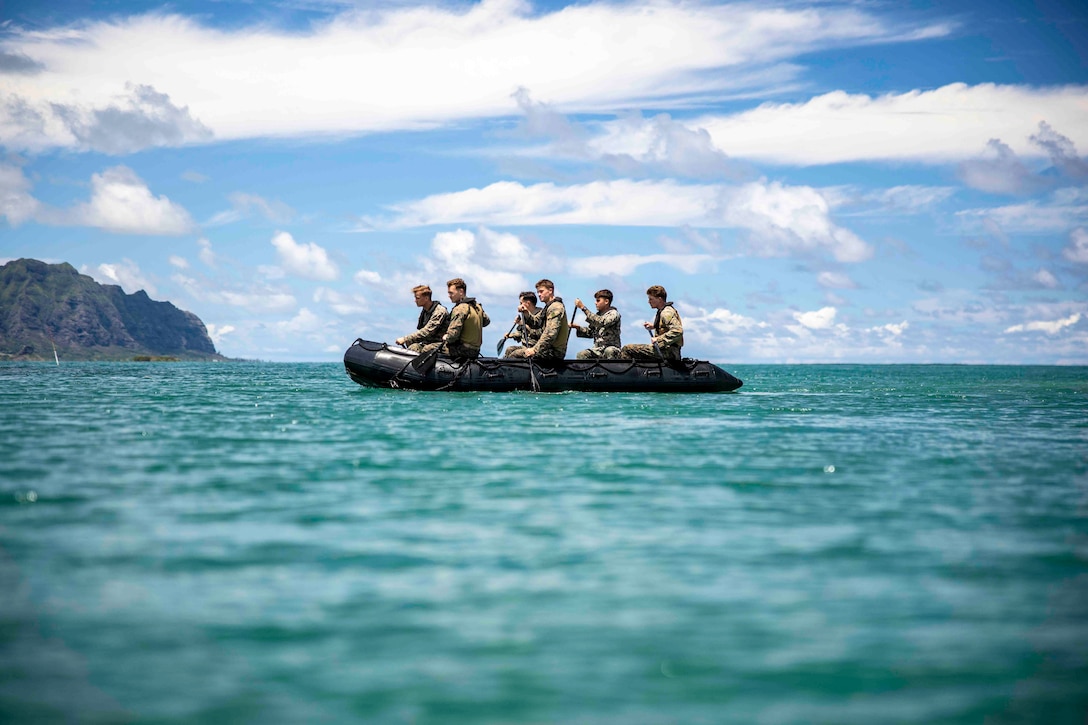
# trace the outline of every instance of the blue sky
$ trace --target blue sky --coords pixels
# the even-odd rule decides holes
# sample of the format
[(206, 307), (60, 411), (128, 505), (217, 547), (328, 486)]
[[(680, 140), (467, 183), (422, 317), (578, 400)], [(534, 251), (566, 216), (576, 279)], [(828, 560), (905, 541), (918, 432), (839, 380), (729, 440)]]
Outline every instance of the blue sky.
[(569, 303), (610, 287), (632, 343), (651, 314), (643, 290), (664, 284), (685, 320), (686, 354), (728, 363), (847, 362), (1088, 363), (1088, 9), (1075, 2), (579, 2), (245, 2), (180, 2), (165, 4), (117, 2), (4, 2), (0, 12), (0, 262), (24, 256), (70, 264), (101, 281), (141, 290), (198, 314), (224, 355), (269, 360), (336, 360), (355, 337), (390, 341), (415, 327), (411, 286), (462, 276), (496, 321), (484, 337), (487, 346), (509, 327), (519, 291), (546, 276)]

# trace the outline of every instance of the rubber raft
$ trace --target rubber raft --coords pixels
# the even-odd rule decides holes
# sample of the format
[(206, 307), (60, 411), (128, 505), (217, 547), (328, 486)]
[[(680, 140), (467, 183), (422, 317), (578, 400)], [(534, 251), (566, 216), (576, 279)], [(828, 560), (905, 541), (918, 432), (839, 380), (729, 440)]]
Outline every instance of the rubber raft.
[(685, 359), (674, 362), (635, 361), (631, 360), (599, 361), (568, 360), (541, 362), (519, 359), (482, 358), (460, 362), (439, 355), (431, 370), (421, 373), (411, 364), (419, 356), (415, 352), (359, 338), (347, 350), (343, 358), (346, 371), (353, 381), (367, 387), (410, 389), (414, 390), (485, 391), (503, 392), (523, 390), (547, 392), (572, 391), (601, 392), (687, 392), (698, 393), (734, 391), (742, 386), (742, 381), (708, 361)]

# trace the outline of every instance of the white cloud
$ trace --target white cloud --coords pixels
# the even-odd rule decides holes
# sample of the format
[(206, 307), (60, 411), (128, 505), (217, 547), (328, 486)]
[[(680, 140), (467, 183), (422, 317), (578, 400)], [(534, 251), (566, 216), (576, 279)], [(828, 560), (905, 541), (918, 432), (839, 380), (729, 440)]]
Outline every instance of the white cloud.
[(833, 223), (830, 217), (830, 204), (816, 189), (800, 186), (785, 186), (777, 182), (768, 184), (760, 182), (743, 185), (727, 202), (724, 212), (725, 224), (752, 230), (757, 250), (774, 255), (784, 255), (796, 252), (829, 251), (836, 260), (843, 262), (856, 262), (872, 257), (872, 248), (852, 232)]
[(208, 267), (215, 268), (217, 264), (216, 255), (212, 248), (211, 242), (205, 238), (201, 238), (196, 242), (200, 248), (198, 254), (199, 259)]
[(294, 215), (294, 210), (288, 205), (280, 201), (269, 201), (258, 195), (236, 192), (227, 196), (231, 204), (230, 209), (217, 213), (207, 222), (207, 226), (218, 226), (232, 223), (247, 218), (255, 213), (277, 224), (284, 224), (290, 222)]
[(872, 248), (850, 231), (836, 225), (830, 218), (831, 206), (818, 190), (803, 186), (787, 186), (777, 182), (754, 182), (740, 186), (680, 184), (672, 180), (654, 181), (615, 180), (567, 186), (544, 183), (526, 186), (516, 182), (498, 182), (483, 188), (440, 194), (394, 206), (396, 217), (385, 225), (394, 228), (446, 224), (473, 223), (496, 225), (566, 225), (571, 224), (739, 228), (751, 232), (751, 247), (756, 254), (771, 256), (826, 252), (841, 262), (857, 262), (872, 256)]
[(1088, 230), (1083, 227), (1078, 227), (1070, 233), (1069, 245), (1062, 250), (1063, 256), (1070, 261), (1083, 264), (1088, 264)]
[(1049, 271), (1044, 268), (1040, 269), (1031, 276), (1032, 281), (1044, 288), (1051, 289), (1056, 289), (1061, 286), (1056, 277)]
[(227, 324), (223, 325), (217, 325), (213, 323), (207, 323), (206, 328), (209, 336), (218, 350), (224, 338), (231, 333), (235, 332), (236, 328), (232, 325)]
[(688, 274), (711, 271), (717, 262), (714, 256), (703, 254), (654, 254), (648, 255), (623, 254), (619, 255), (595, 256), (569, 259), (569, 271), (575, 275), (585, 277), (607, 276), (612, 275), (625, 276), (631, 274), (639, 267), (649, 264), (661, 264), (675, 268)]
[(1074, 325), (1080, 321), (1081, 317), (1081, 313), (1074, 313), (1068, 317), (1061, 319), (1050, 321), (1042, 320), (1032, 321), (1027, 323), (1014, 325), (1005, 329), (1005, 333), (1016, 333), (1036, 331), (1040, 331), (1050, 335), (1056, 334), (1065, 328)]
[(837, 272), (823, 271), (817, 277), (817, 283), (822, 287), (830, 289), (853, 289), (857, 288), (857, 284), (846, 274)]
[(717, 148), (733, 157), (777, 163), (811, 165), (864, 161), (912, 161), (943, 163), (968, 160), (982, 152), (988, 139), (1001, 139), (1016, 156), (1039, 157), (1046, 151), (1031, 139), (1044, 121), (1062, 133), (1072, 135), (1071, 141), (1082, 148), (1088, 146), (1088, 124), (1084, 124), (1084, 110), (1088, 97), (1088, 86), (1035, 87), (986, 84), (971, 86), (958, 82), (929, 91), (914, 91), (877, 97), (834, 91), (797, 104), (765, 103), (757, 108), (728, 116), (710, 116), (691, 120), (690, 127), (707, 129)]
[(130, 169), (124, 166), (113, 167), (91, 177), (91, 200), (66, 209), (58, 209), (41, 203), (30, 194), (31, 185), (19, 167), (0, 164), (0, 214), (4, 215), (13, 226), (29, 220), (48, 225), (97, 227), (107, 231), (125, 234), (178, 235), (192, 231), (193, 223), (187, 211), (164, 196), (155, 197), (143, 181)]
[(142, 289), (152, 296), (157, 295), (157, 288), (133, 260), (125, 258), (119, 263), (103, 263), (94, 268), (81, 268), (82, 272), (90, 275), (102, 283), (119, 285), (128, 295)]
[(32, 186), (20, 167), (8, 164), (0, 164), (0, 215), (4, 216), (13, 227), (36, 217), (41, 205), (30, 193)]
[(886, 336), (897, 337), (901, 336), (904, 331), (910, 327), (909, 323), (905, 320), (900, 323), (889, 323), (884, 325), (868, 328), (867, 331), (877, 333)]
[(276, 249), (282, 266), (288, 272), (303, 278), (320, 281), (329, 281), (337, 279), (339, 275), (339, 270), (336, 265), (329, 260), (326, 250), (312, 242), (300, 244), (287, 232), (277, 232), (271, 242)]
[(97, 227), (108, 231), (127, 234), (168, 235), (180, 235), (193, 230), (193, 223), (187, 211), (164, 196), (155, 197), (141, 179), (130, 169), (124, 166), (117, 166), (91, 176), (92, 195), (89, 202), (75, 206), (65, 217), (70, 224)]
[[(120, 151), (143, 145), (194, 142), (213, 135), (218, 139), (417, 128), (463, 118), (509, 115), (512, 89), (525, 87), (567, 112), (687, 104), (690, 98), (714, 98), (737, 89), (754, 71), (782, 66), (789, 58), (827, 48), (934, 37), (949, 33), (949, 25), (911, 26), (899, 16), (887, 21), (855, 7), (738, 4), (666, 3), (638, 0), (628, 3), (591, 2), (539, 13), (519, 0), (488, 0), (465, 7), (384, 7), (348, 12), (304, 31), (278, 31), (263, 25), (224, 31), (178, 15), (151, 14), (38, 31), (9, 28), (4, 47), (41, 72), (8, 75), (3, 79), (0, 142), (9, 147), (38, 148), (53, 145)], [(122, 121), (130, 135), (106, 134), (109, 120)], [(345, 93), (343, 78), (351, 78), (351, 93)]]
[(689, 309), (686, 304), (683, 310), (683, 316), (686, 334), (689, 331), (696, 336), (708, 341), (739, 332), (744, 330), (763, 329), (769, 327), (768, 323), (733, 312), (725, 308), (718, 308), (708, 311), (702, 308)]
[(202, 302), (241, 308), (257, 313), (266, 314), (282, 314), (297, 310), (297, 300), (290, 292), (284, 289), (258, 284), (252, 284), (247, 287), (228, 282), (213, 282), (176, 273), (170, 279), (195, 299)]
[(177, 255), (170, 255), (168, 260), (171, 265), (179, 269), (188, 269), (190, 266), (189, 262), (184, 258)]
[[(450, 278), (457, 276), (471, 282), (468, 296), (485, 295), (515, 296), (529, 284), (521, 254), (510, 246), (509, 235), (497, 235), (489, 230), (481, 229), (479, 234), (462, 228), (451, 232), (439, 232), (432, 241), (432, 257), (424, 260), (424, 268), (434, 276)], [(539, 265), (535, 268), (546, 268), (550, 265)]]
[(339, 317), (352, 317), (361, 315), (368, 311), (369, 305), (364, 297), (356, 293), (343, 293), (324, 287), (319, 287), (314, 291), (313, 298), (314, 302), (327, 304)]
[(371, 270), (363, 269), (359, 269), (353, 276), (354, 282), (358, 284), (366, 284), (377, 285), (382, 283), (383, 279), (379, 273)]
[(1005, 234), (1015, 232), (1033, 234), (1067, 232), (1088, 220), (1088, 188), (1067, 187), (1057, 190), (1041, 201), (1034, 200), (1024, 203), (991, 208), (967, 209), (957, 212), (957, 216), (969, 230), (990, 223), (994, 224)]
[(792, 315), (803, 327), (814, 330), (823, 329), (828, 329), (833, 325), (837, 312), (836, 308), (832, 307), (825, 307), (818, 310), (805, 312), (797, 312)]

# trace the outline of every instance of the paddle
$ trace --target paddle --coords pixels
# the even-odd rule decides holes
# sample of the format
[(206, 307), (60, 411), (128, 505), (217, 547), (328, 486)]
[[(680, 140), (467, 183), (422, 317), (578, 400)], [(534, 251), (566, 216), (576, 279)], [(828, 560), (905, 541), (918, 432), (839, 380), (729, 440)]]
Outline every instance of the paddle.
[(516, 318), (514, 323), (511, 327), (509, 331), (500, 340), (496, 348), (496, 356), (501, 355), (503, 348), (508, 337), (514, 330), (518, 323), (518, 319)]
[(651, 338), (651, 342), (654, 350), (657, 355), (661, 360), (665, 359), (663, 354), (658, 345), (654, 339), (654, 335), (653, 330), (647, 328), (647, 331)]
[(426, 375), (431, 372), (435, 366), (437, 358), (442, 347), (441, 343), (430, 351), (420, 355), (410, 362), (411, 366), (422, 375)]

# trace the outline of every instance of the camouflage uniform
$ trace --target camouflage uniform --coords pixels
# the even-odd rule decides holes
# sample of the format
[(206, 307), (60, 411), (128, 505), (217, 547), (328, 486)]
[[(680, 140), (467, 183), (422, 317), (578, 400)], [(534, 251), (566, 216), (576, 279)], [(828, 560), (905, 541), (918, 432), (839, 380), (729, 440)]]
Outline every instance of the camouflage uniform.
[(513, 351), (531, 347), (538, 341), (542, 332), (543, 323), (542, 308), (534, 307), (530, 312), (521, 313), (521, 321), (510, 335), (510, 338), (522, 343), (521, 347), (513, 346), (504, 353), (504, 357), (519, 357), (521, 353), (513, 353)]
[(417, 324), (417, 331), (409, 334), (403, 338), (405, 346), (410, 350), (421, 352), (427, 345), (440, 342), (449, 325), (449, 314), (446, 308), (439, 302), (435, 301), (429, 309), (422, 309)]
[[(656, 312), (654, 326), (653, 344), (629, 344), (624, 346), (621, 351), (621, 357), (658, 361), (663, 357), (667, 360), (672, 361), (681, 359), (681, 349), (683, 345), (683, 331), (681, 319), (671, 302)], [(655, 343), (660, 351), (661, 357), (654, 348)]]
[(570, 329), (562, 299), (557, 296), (543, 308), (538, 318), (543, 320), (543, 329), (538, 340), (531, 348), (514, 348), (508, 357), (517, 358), (524, 358), (528, 350), (533, 350), (533, 358), (537, 360), (561, 360), (565, 356)]
[(610, 305), (605, 311), (597, 314), (586, 311), (585, 316), (588, 326), (576, 330), (577, 337), (591, 338), (595, 341), (591, 348), (578, 352), (576, 358), (581, 360), (594, 359), (615, 359), (619, 357), (621, 344), (620, 340), (621, 322), (620, 312)]
[[(482, 343), (482, 329), (491, 323), (487, 314), (474, 298), (465, 298), (452, 309), (442, 353), (454, 359), (474, 359), (479, 356)], [(424, 351), (434, 350), (434, 345), (427, 345)]]

